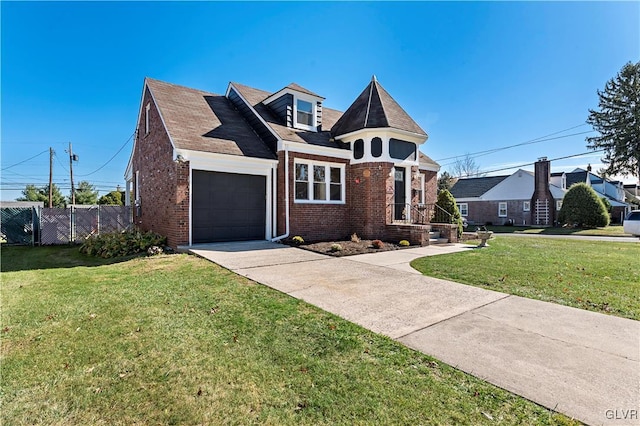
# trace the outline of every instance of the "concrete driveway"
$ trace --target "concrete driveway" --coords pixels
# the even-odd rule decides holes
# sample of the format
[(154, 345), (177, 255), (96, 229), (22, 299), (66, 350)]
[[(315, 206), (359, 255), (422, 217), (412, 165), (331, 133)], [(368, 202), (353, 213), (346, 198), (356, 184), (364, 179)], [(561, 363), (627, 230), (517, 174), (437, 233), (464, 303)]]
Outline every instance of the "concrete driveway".
[(317, 306), (371, 330), (385, 335), (471, 374), (543, 405), (589, 424), (640, 424), (640, 322), (518, 297), (424, 276), (403, 269), (407, 258), (469, 249), (460, 245), (414, 249), (345, 258), (334, 258), (265, 241), (254, 242), (224, 243), (193, 247), (190, 251), (251, 279)]

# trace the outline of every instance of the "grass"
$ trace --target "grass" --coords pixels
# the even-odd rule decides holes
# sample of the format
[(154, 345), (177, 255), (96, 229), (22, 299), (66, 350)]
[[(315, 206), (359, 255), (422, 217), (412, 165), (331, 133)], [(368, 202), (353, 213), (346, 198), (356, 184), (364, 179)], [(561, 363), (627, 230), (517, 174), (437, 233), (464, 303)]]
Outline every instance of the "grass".
[(250, 281), (195, 256), (178, 255), (131, 259), (110, 264), (77, 255), (76, 248), (8, 248), (2, 248), (2, 266), (19, 262), (32, 266), (2, 273), (1, 424), (33, 424), (257, 424), (577, 424), (571, 420), (396, 343), (293, 298)]
[(568, 306), (640, 320), (640, 269), (637, 264), (640, 257), (640, 244), (531, 238), (497, 237), (489, 241), (491, 247), (443, 256), (416, 259), (411, 264), (414, 268), (427, 275), (529, 298), (552, 302)]
[[(569, 228), (547, 227), (546, 228), (522, 226), (487, 226), (487, 229), (495, 232), (496, 233), (517, 233), (530, 234), (553, 235), (572, 235), (595, 236), (610, 236), (614, 237), (621, 236), (632, 236), (629, 234), (624, 233), (623, 226), (621, 225), (610, 225), (610, 226), (599, 228), (584, 229), (580, 228)], [(470, 231), (475, 230), (476, 227), (470, 225), (469, 229)]]

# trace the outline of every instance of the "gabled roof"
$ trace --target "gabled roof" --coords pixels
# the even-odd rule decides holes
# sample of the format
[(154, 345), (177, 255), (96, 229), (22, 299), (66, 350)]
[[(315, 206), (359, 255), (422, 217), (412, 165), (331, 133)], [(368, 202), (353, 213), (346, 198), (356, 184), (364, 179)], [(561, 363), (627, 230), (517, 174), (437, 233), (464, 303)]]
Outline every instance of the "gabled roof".
[(494, 176), (490, 177), (469, 178), (460, 179), (451, 187), (450, 191), (454, 198), (470, 198), (479, 197), (497, 185), (509, 176)]
[[(329, 131), (311, 132), (287, 127), (285, 123), (270, 110), (262, 101), (271, 96), (271, 93), (237, 83), (230, 83), (239, 93), (254, 109), (273, 131), (277, 134), (280, 139), (296, 142), (335, 148), (347, 148), (346, 146), (333, 140)], [(339, 111), (323, 107), (322, 114), (322, 128), (329, 129), (338, 119), (343, 114)]]
[(421, 167), (425, 167), (425, 168), (438, 170), (440, 169), (440, 165), (428, 156), (422, 152), (420, 150), (419, 153), (419, 166)]
[(386, 91), (378, 82), (374, 76), (369, 84), (344, 113), (331, 129), (331, 133), (335, 136), (345, 135), (354, 131), (369, 128), (392, 128), (409, 132), (424, 136), (427, 136), (426, 132), (414, 121)]
[(149, 78), (145, 78), (145, 83), (150, 91), (172, 141), (177, 149), (182, 149), (223, 154), (272, 159), (276, 158), (274, 154), (239, 114), (228, 99), (224, 96), (172, 84)]
[(285, 89), (289, 89), (303, 93), (305, 93), (309, 95), (323, 99), (325, 99), (325, 98), (301, 86), (293, 82), (291, 83), (285, 87)]

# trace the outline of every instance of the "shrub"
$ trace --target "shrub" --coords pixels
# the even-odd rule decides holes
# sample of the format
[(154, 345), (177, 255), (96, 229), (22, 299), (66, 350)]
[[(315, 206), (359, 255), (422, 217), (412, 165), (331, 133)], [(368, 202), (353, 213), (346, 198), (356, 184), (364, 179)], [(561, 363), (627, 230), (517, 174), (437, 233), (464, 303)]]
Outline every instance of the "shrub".
[(362, 240), (356, 235), (358, 234), (354, 233), (351, 236), (351, 242), (358, 243)]
[(603, 227), (609, 225), (609, 215), (604, 204), (595, 191), (585, 183), (579, 183), (571, 186), (565, 195), (558, 218), (558, 222), (563, 225), (591, 228), (598, 227)]
[(331, 245), (331, 252), (337, 252), (342, 251), (342, 246), (339, 244), (335, 243)]
[(153, 232), (142, 232), (136, 229), (119, 232), (102, 234), (88, 237), (79, 249), (82, 253), (93, 256), (105, 258), (112, 258), (136, 254), (146, 252), (151, 246), (163, 246), (167, 239)]
[(410, 245), (409, 241), (405, 240), (401, 240), (399, 243), (399, 245), (405, 247), (410, 246)]
[(378, 249), (382, 249), (384, 247), (384, 243), (380, 240), (375, 240), (371, 242), (373, 243), (372, 244), (373, 248)]
[(293, 244), (298, 245), (300, 245), (304, 243), (304, 239), (300, 236), (294, 236), (292, 239)]
[(448, 190), (441, 190), (438, 194), (436, 209), (432, 222), (435, 223), (449, 223), (458, 225), (458, 237), (461, 237), (463, 232), (463, 222), (454, 197)]

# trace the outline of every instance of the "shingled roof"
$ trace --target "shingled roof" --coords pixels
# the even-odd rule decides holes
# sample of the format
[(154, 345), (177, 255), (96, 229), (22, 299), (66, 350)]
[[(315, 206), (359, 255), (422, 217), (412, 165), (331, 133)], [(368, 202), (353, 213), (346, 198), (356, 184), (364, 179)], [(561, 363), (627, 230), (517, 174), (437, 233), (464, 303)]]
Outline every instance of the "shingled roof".
[(371, 82), (344, 113), (331, 129), (331, 133), (336, 136), (343, 135), (358, 130), (366, 128), (386, 128), (388, 127), (427, 136), (426, 132), (415, 122), (385, 90), (373, 76)]
[(419, 165), (421, 166), (434, 167), (439, 169), (440, 165), (428, 156), (423, 153), (419, 150)]
[[(347, 149), (346, 145), (334, 141), (329, 131), (313, 132), (287, 127), (285, 123), (270, 110), (262, 101), (273, 95), (271, 93), (234, 82), (232, 85), (281, 139), (291, 141), (335, 148), (340, 148)], [(322, 128), (327, 129), (331, 128), (342, 113), (339, 111), (323, 107), (322, 114)], [(297, 86), (307, 92), (306, 89)], [(289, 87), (296, 83), (292, 83)]]
[(224, 96), (172, 84), (149, 78), (145, 78), (146, 84), (151, 93), (162, 116), (167, 130), (176, 148), (215, 153), (272, 159), (277, 158), (274, 154), (239, 114), (228, 99)]
[(509, 176), (494, 176), (492, 177), (488, 177), (470, 178), (460, 179), (451, 187), (450, 191), (454, 198), (470, 198), (479, 197), (497, 185)]

